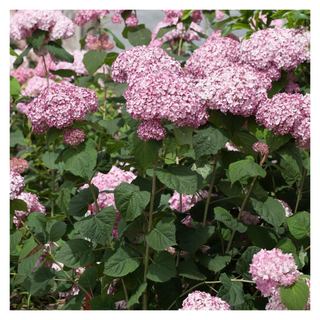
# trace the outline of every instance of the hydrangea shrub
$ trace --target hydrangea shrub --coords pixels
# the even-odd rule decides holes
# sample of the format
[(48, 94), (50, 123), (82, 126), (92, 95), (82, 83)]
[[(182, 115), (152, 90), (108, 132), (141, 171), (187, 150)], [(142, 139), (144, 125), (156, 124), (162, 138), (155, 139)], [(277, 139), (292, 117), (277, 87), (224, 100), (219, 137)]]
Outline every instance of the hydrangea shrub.
[[(180, 311), (203, 310), (310, 310), (310, 142), (311, 95), (310, 90), (310, 10), (241, 10), (232, 18), (229, 10), (163, 10), (164, 17), (152, 31), (144, 24), (137, 10), (76, 10), (73, 22), (58, 10), (17, 10), (10, 13), (10, 53), (13, 59), (10, 71), (10, 278), (11, 308), (42, 308), (51, 299), (56, 299), (55, 308), (62, 310), (173, 310)], [(70, 52), (64, 49), (64, 40), (74, 36), (76, 25), (86, 29), (79, 41), (80, 49)], [(114, 24), (123, 27), (122, 35), (131, 45), (127, 48), (112, 30)], [(90, 21), (95, 27), (86, 28)], [(233, 33), (241, 30), (241, 37)]]

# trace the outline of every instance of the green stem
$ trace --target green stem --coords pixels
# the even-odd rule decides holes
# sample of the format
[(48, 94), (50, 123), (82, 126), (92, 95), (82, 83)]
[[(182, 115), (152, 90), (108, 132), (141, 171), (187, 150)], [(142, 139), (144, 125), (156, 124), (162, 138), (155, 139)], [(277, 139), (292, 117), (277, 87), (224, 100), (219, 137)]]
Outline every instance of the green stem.
[(179, 44), (178, 51), (177, 55), (180, 56), (182, 45), (182, 39), (183, 41), (182, 36), (182, 34), (179, 41)]
[[(154, 202), (156, 191), (156, 173), (155, 171), (158, 165), (159, 156), (157, 158), (154, 165), (154, 169), (152, 181), (152, 190), (150, 200), (149, 216), (147, 233), (151, 230), (152, 226), (153, 213), (154, 207)], [(147, 272), (149, 260), (149, 246), (147, 242), (146, 243), (146, 249), (144, 259), (144, 277), (143, 282), (147, 284)], [(143, 293), (143, 301), (142, 306), (143, 304), (143, 310), (148, 310), (147, 287)]]
[(202, 226), (205, 227), (207, 220), (208, 213), (210, 202), (212, 192), (214, 184), (216, 172), (217, 162), (218, 157), (218, 153), (217, 153), (214, 158), (214, 165), (212, 178), (210, 184), (209, 190), (208, 192), (208, 196), (206, 200), (206, 202), (204, 214)]
[(94, 200), (95, 205), (96, 207), (96, 211), (98, 212), (100, 211), (99, 208), (97, 201), (96, 195), (95, 195), (90, 179), (89, 182), (88, 182), (91, 193)]
[[(252, 191), (254, 185), (256, 181), (258, 176), (254, 176), (254, 177), (251, 183), (248, 191), (246, 194), (243, 202), (238, 215), (237, 220), (240, 221), (242, 213), (246, 205)], [(231, 247), (233, 239), (237, 230), (233, 229), (226, 251), (226, 253), (228, 253)], [(262, 166), (266, 159), (268, 155), (264, 155), (259, 165)]]
[(306, 175), (306, 171), (308, 170), (304, 169), (303, 176), (301, 182), (300, 189), (298, 189), (298, 195), (295, 208), (294, 213), (294, 214), (297, 213), (300, 200), (301, 194), (302, 194), (302, 190), (304, 185)]
[(44, 55), (43, 57), (42, 55), (45, 70), (47, 82), (47, 86), (49, 86), (49, 75), (45, 61)]

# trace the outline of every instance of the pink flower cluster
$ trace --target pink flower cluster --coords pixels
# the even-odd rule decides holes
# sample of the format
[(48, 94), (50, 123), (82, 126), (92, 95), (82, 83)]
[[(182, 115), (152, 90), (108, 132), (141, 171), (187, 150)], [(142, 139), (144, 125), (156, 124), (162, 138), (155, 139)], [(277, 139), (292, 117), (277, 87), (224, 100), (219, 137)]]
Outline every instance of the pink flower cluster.
[(279, 199), (275, 199), (279, 201), (285, 210), (286, 217), (289, 217), (293, 215), (293, 213), (291, 207), (284, 201)]
[(17, 211), (16, 209), (15, 213), (16, 217), (14, 217), (13, 221), (15, 224), (17, 228), (18, 228), (20, 224), (20, 220), (18, 219), (23, 220), (31, 213), (36, 212), (40, 212), (46, 215), (46, 210), (44, 206), (40, 203), (38, 198), (36, 194), (34, 194), (27, 192), (23, 192), (15, 198), (22, 200), (27, 204), (28, 212), (21, 211)]
[(297, 269), (294, 258), (291, 253), (282, 254), (281, 249), (275, 248), (271, 250), (262, 249), (257, 253), (253, 255), (252, 262), (250, 265), (249, 273), (251, 273), (253, 281), (255, 281), (257, 289), (260, 290), (262, 295), (266, 297), (272, 295), (282, 286), (289, 286), (293, 284), (301, 273)]
[(133, 27), (137, 26), (139, 22), (135, 14), (131, 13), (127, 19), (125, 20), (125, 24), (129, 27)]
[(114, 48), (114, 44), (110, 41), (109, 40), (109, 36), (106, 34), (101, 34), (101, 36), (100, 37), (96, 37), (93, 35), (87, 35), (85, 39), (86, 44), (86, 48), (89, 50), (103, 51), (104, 50), (111, 50)]
[(14, 69), (10, 70), (10, 76), (15, 77), (18, 81), (20, 85), (21, 85), (26, 82), (27, 79), (33, 77), (34, 75), (34, 69), (30, 68), (25, 68), (21, 66), (16, 69)]
[(61, 39), (67, 39), (74, 35), (75, 31), (74, 25), (72, 21), (61, 13), (63, 12), (59, 10), (18, 10), (13, 16), (10, 25), (10, 38), (17, 40), (26, 39), (24, 38), (30, 37), (35, 30), (39, 29), (44, 31), (48, 31), (49, 37), (54, 40)]
[[(110, 206), (114, 206), (117, 212), (117, 216), (114, 228), (111, 234), (114, 238), (118, 236), (117, 227), (118, 222), (121, 220), (121, 216), (116, 208), (115, 204), (114, 195), (113, 193), (104, 193), (100, 191), (113, 190), (123, 182), (131, 183), (136, 177), (136, 175), (129, 171), (125, 171), (113, 165), (112, 168), (107, 174), (99, 173), (93, 178), (91, 182), (98, 188), (100, 192), (97, 199), (97, 202), (100, 210), (106, 207)], [(97, 209), (94, 203), (92, 209), (93, 214), (97, 214)], [(90, 187), (87, 184), (80, 188), (83, 189)]]
[(22, 173), (27, 169), (30, 167), (29, 162), (22, 158), (16, 158), (14, 157), (10, 159), (10, 171), (15, 172)]
[(44, 89), (29, 105), (26, 114), (30, 121), (33, 131), (39, 134), (46, 132), (51, 127), (55, 127), (59, 129), (65, 127), (70, 127), (75, 120), (83, 120), (88, 110), (92, 113), (97, 111), (98, 98), (93, 90), (76, 86), (68, 82), (58, 82), (60, 83), (55, 83)]
[(265, 143), (261, 142), (257, 142), (253, 144), (252, 149), (256, 152), (260, 153), (263, 156), (269, 154), (269, 149), (270, 149), (268, 145)]
[(225, 301), (218, 297), (211, 296), (209, 293), (196, 290), (191, 293), (189, 293), (187, 298), (183, 301), (181, 310), (185, 311), (198, 310), (205, 310), (220, 311), (231, 310), (229, 304)]
[(297, 65), (305, 61), (310, 61), (310, 51), (308, 50), (310, 43), (310, 31), (304, 28), (296, 29), (292, 28), (267, 28), (253, 33), (249, 39), (241, 42), (241, 61), (249, 64), (258, 70), (265, 71), (270, 76), (272, 80), (278, 80), (281, 75), (280, 69), (289, 70), (295, 69)]
[(108, 10), (77, 10), (76, 15), (76, 16), (74, 19), (74, 23), (79, 26), (81, 26), (88, 22), (88, 21), (96, 19), (96, 18), (101, 20), (104, 17), (111, 12)]
[(11, 171), (10, 172), (10, 200), (16, 199), (21, 193), (25, 185), (24, 179), (20, 174), (19, 172)]
[[(268, 310), (289, 310), (282, 302), (280, 295), (280, 289), (279, 289), (270, 297), (265, 309)], [(310, 288), (311, 282), (310, 284), (310, 279), (306, 278), (304, 278), (304, 279), (307, 284), (309, 288), (309, 297), (306, 305), (304, 309), (305, 310), (309, 310), (310, 308)]]
[(78, 129), (70, 128), (66, 130), (63, 135), (63, 140), (65, 144), (73, 146), (77, 146), (79, 144), (84, 141), (85, 135), (85, 133), (80, 129)]
[[(182, 213), (187, 211), (191, 209), (197, 202), (207, 198), (208, 196), (208, 191), (204, 190), (199, 190), (199, 193), (195, 195), (191, 195), (183, 194), (181, 196), (182, 200), (181, 211)], [(180, 194), (175, 190), (173, 194), (169, 200), (170, 208), (173, 210), (179, 211), (180, 209)]]
[(111, 18), (112, 23), (115, 24), (120, 24), (123, 20), (122, 16), (119, 14), (113, 14)]
[(303, 95), (298, 93), (292, 94), (284, 93), (280, 93), (273, 96), (272, 99), (267, 99), (260, 104), (255, 116), (258, 124), (263, 125), (268, 129), (273, 131), (277, 135), (291, 134), (297, 141), (298, 146), (302, 149), (308, 149), (310, 146), (310, 94)]
[(149, 120), (140, 124), (138, 128), (137, 129), (137, 133), (140, 139), (146, 141), (150, 139), (159, 140), (161, 140), (165, 138), (166, 134), (165, 128), (161, 125), (161, 121), (157, 120)]
[(211, 75), (213, 71), (225, 67), (231, 67), (235, 63), (239, 62), (240, 58), (240, 42), (230, 36), (230, 34), (226, 37), (221, 37), (221, 31), (219, 30), (212, 33), (207, 39), (204, 44), (197, 48), (186, 62), (185, 67), (189, 74), (195, 77), (196, 79), (201, 78), (205, 78)]
[(143, 45), (144, 46), (137, 46), (120, 53), (116, 60), (112, 63), (112, 77), (115, 82), (130, 82), (130, 77), (135, 77), (140, 74), (146, 75), (152, 73), (163, 73), (163, 72), (176, 74), (178, 76), (184, 76), (184, 73), (178, 61), (168, 55), (163, 49), (159, 48), (148, 47)]
[(202, 104), (203, 104), (214, 110), (219, 110), (224, 113), (230, 112), (235, 115), (240, 115), (246, 117), (254, 115), (260, 103), (267, 99), (267, 92), (271, 87), (271, 80), (263, 73), (258, 71), (247, 65), (240, 65), (234, 64), (233, 66), (220, 68), (212, 72), (211, 76), (203, 79), (199, 79), (196, 88), (197, 91), (202, 100)]
[(83, 62), (83, 58), (85, 53), (85, 51), (75, 50), (74, 52), (70, 52), (70, 54), (72, 54), (74, 58), (74, 62), (72, 63), (71, 63), (64, 61), (60, 61), (56, 66), (56, 70), (65, 69), (73, 70), (78, 76), (87, 75), (88, 75), (88, 73)]

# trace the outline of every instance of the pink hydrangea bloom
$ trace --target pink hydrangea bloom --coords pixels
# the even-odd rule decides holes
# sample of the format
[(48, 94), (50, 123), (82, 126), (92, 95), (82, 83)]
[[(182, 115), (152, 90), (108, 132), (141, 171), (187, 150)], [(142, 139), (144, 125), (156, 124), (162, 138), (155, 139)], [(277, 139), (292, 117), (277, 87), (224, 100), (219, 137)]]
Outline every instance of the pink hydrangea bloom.
[(25, 185), (24, 178), (18, 172), (10, 171), (10, 200), (12, 200), (18, 197), (21, 193)]
[(217, 109), (224, 113), (230, 112), (235, 115), (240, 115), (246, 117), (254, 115), (259, 104), (267, 99), (267, 92), (271, 87), (271, 80), (264, 73), (256, 71), (251, 67), (247, 65), (237, 65), (235, 64), (231, 67), (226, 67), (218, 69), (211, 74), (211, 76), (203, 79), (199, 79), (196, 85), (196, 89), (201, 98), (203, 103), (211, 109), (215, 110)]
[(43, 133), (51, 127), (55, 127), (59, 129), (65, 127), (70, 127), (75, 120), (83, 120), (88, 110), (92, 113), (92, 114), (97, 111), (98, 98), (93, 90), (76, 86), (67, 82), (58, 82), (60, 83), (55, 83), (44, 89), (29, 105), (27, 112), (27, 116), (30, 120), (33, 131), (39, 134)]
[(113, 16), (112, 14), (111, 20), (113, 24), (120, 24), (123, 20), (122, 16), (119, 14), (114, 14)]
[(74, 62), (72, 63), (64, 61), (60, 61), (56, 66), (56, 70), (65, 69), (73, 70), (79, 76), (84, 75), (88, 75), (88, 73), (83, 62), (83, 58), (85, 53), (85, 51), (76, 50), (73, 52), (68, 52), (74, 56)]
[(150, 47), (144, 46), (139, 46), (126, 50), (119, 55), (112, 65), (112, 77), (115, 82), (128, 82), (130, 77), (134, 77), (140, 74), (148, 74), (156, 72), (157, 73), (167, 72), (175, 74), (179, 76), (183, 76), (184, 72), (181, 67), (180, 63), (170, 56), (161, 48)]
[(159, 140), (161, 140), (165, 138), (166, 134), (165, 128), (162, 126), (160, 121), (156, 120), (149, 120), (140, 124), (137, 130), (137, 133), (140, 139), (147, 141), (150, 139)]
[(285, 210), (286, 217), (289, 217), (293, 215), (293, 213), (291, 207), (284, 201), (279, 199), (275, 199), (279, 201)]
[(125, 20), (125, 24), (129, 27), (134, 27), (138, 25), (139, 21), (136, 16), (135, 14), (131, 13), (127, 19)]
[(225, 301), (218, 297), (211, 296), (209, 293), (196, 290), (191, 293), (189, 293), (187, 298), (183, 301), (181, 310), (185, 311), (194, 310), (210, 310), (214, 311), (227, 310), (231, 310), (229, 304)]
[[(280, 289), (277, 289), (274, 294), (270, 297), (268, 302), (265, 308), (267, 310), (289, 310), (282, 302), (280, 295)], [(305, 310), (309, 310), (310, 308), (310, 279), (306, 278), (304, 278), (309, 288), (309, 297), (306, 305), (304, 309)]]
[(233, 143), (234, 142), (229, 141), (225, 144), (224, 148), (228, 150), (229, 151), (243, 152), (244, 151)]
[(95, 19), (95, 18), (100, 19), (101, 19), (111, 12), (108, 10), (77, 10), (76, 15), (76, 16), (74, 19), (74, 23), (79, 26), (81, 26), (88, 22), (89, 21)]
[(18, 81), (20, 85), (21, 85), (26, 82), (28, 78), (31, 78), (34, 74), (34, 69), (30, 68), (25, 68), (21, 66), (18, 68), (14, 70), (15, 69), (10, 70), (10, 76), (16, 77)]
[(22, 173), (31, 166), (29, 164), (25, 159), (21, 158), (16, 158), (14, 157), (10, 159), (10, 171), (17, 172), (21, 174)]
[[(204, 190), (199, 190), (197, 195), (192, 195), (182, 194), (182, 202), (181, 211), (182, 213), (187, 211), (191, 209), (197, 202), (207, 198), (208, 196), (208, 191)], [(169, 200), (170, 208), (173, 210), (179, 211), (180, 209), (180, 194), (175, 190), (172, 196)]]
[(297, 29), (283, 28), (267, 28), (253, 33), (249, 39), (241, 42), (241, 60), (245, 63), (251, 64), (254, 68), (267, 72), (272, 78), (272, 80), (277, 80), (281, 77), (280, 69), (289, 70), (295, 69), (297, 65), (305, 61), (310, 61), (310, 52), (308, 48), (310, 44), (310, 31), (304, 28)]
[[(308, 110), (310, 110), (310, 99), (309, 95), (304, 96), (298, 93), (292, 94), (284, 93), (280, 93), (273, 96), (272, 99), (266, 99), (260, 104), (255, 115), (257, 123), (264, 126), (268, 129), (274, 132), (275, 135), (284, 135), (289, 133), (298, 138), (298, 128), (304, 119), (310, 119), (310, 114), (308, 114)], [(308, 133), (308, 129), (307, 127), (306, 133)]]
[(20, 224), (20, 220), (18, 219), (23, 220), (30, 214), (34, 212), (40, 212), (46, 215), (46, 210), (44, 206), (40, 203), (38, 198), (36, 194), (34, 194), (27, 192), (23, 192), (15, 198), (22, 200), (27, 204), (28, 212), (20, 211), (15, 210), (15, 216), (13, 220), (13, 221), (18, 229)]
[(297, 269), (294, 258), (291, 253), (282, 253), (281, 249), (275, 248), (271, 250), (262, 249), (257, 253), (253, 255), (252, 262), (250, 265), (249, 273), (251, 273), (253, 281), (255, 281), (257, 289), (260, 290), (262, 295), (266, 297), (271, 295), (275, 293), (277, 289), (281, 286), (288, 286), (293, 284), (301, 273)]
[(219, 10), (215, 10), (216, 14), (216, 20), (222, 20), (224, 16), (224, 13), (223, 12)]
[[(116, 207), (113, 193), (104, 193), (100, 191), (113, 190), (123, 182), (131, 183), (136, 177), (136, 175), (130, 171), (125, 171), (113, 165), (112, 168), (107, 174), (99, 173), (93, 178), (91, 182), (98, 188), (101, 193), (99, 193), (97, 200), (98, 205), (100, 210), (106, 207), (110, 206), (114, 206), (116, 210), (117, 215), (115, 225), (111, 234), (114, 237), (118, 237), (117, 227), (118, 223), (122, 218), (118, 211)], [(92, 204), (92, 213), (95, 214), (97, 213), (97, 209), (95, 205), (96, 204)], [(81, 189), (88, 188), (89, 186), (87, 184), (80, 188)]]
[(197, 78), (205, 78), (211, 75), (213, 71), (223, 67), (231, 67), (233, 64), (238, 62), (240, 58), (240, 42), (228, 37), (221, 37), (221, 31), (217, 31), (213, 32), (203, 45), (196, 49), (190, 57), (186, 62), (185, 67), (188, 72)]
[(110, 41), (109, 40), (109, 36), (106, 34), (101, 34), (101, 36), (100, 37), (96, 37), (92, 35), (87, 35), (85, 40), (86, 44), (86, 48), (89, 50), (103, 51), (104, 50), (111, 50), (114, 48), (114, 44)]
[(77, 146), (79, 144), (84, 141), (85, 135), (85, 133), (80, 129), (70, 128), (66, 130), (63, 135), (63, 140), (65, 144), (73, 146)]
[(208, 117), (207, 113), (200, 102), (200, 98), (195, 90), (194, 82), (186, 77), (178, 77), (172, 74), (158, 73), (151, 73), (146, 75), (142, 75), (135, 77), (135, 81), (130, 82), (128, 88), (123, 95), (127, 101), (126, 108), (128, 112), (134, 119), (141, 120), (161, 120), (165, 119), (172, 122), (176, 127), (189, 126), (196, 128), (205, 123)]
[(71, 37), (75, 33), (75, 29), (73, 24), (71, 20), (62, 14), (62, 10), (18, 10), (13, 16), (11, 20), (10, 27), (10, 38), (15, 40), (19, 40), (24, 39), (31, 36), (33, 31), (39, 29), (44, 31), (48, 31), (49, 35), (53, 40), (62, 39), (67, 39)]
[(49, 70), (57, 70), (57, 68), (56, 63), (55, 63), (50, 55), (46, 55), (48, 56), (45, 56), (45, 61), (46, 67), (45, 69), (44, 62), (42, 58), (38, 60), (38, 62), (34, 70), (34, 75), (37, 76), (41, 77), (46, 78), (46, 69), (47, 69), (50, 79), (54, 79), (56, 76), (52, 74), (51, 74)]
[(265, 143), (261, 142), (257, 142), (253, 144), (252, 149), (256, 152), (260, 153), (263, 156), (269, 154), (269, 146)]

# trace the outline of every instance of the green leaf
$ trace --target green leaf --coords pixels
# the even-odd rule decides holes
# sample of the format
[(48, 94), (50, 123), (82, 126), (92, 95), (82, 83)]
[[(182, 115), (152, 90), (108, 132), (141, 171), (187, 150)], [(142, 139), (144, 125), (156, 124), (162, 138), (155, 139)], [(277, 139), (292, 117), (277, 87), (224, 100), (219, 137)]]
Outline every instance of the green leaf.
[(239, 221), (231, 215), (228, 211), (221, 207), (216, 207), (215, 209), (214, 207), (215, 219), (219, 221), (220, 221), (230, 228), (240, 232), (240, 233), (244, 233), (247, 229), (247, 226), (245, 225), (240, 221)]
[(260, 251), (262, 249), (256, 246), (249, 246), (239, 259), (236, 264), (236, 272), (240, 274), (244, 279), (251, 280), (252, 278), (250, 272), (249, 274), (250, 265), (252, 262), (253, 255)]
[(113, 230), (116, 218), (116, 214), (115, 210), (113, 206), (108, 207), (104, 208), (95, 215), (91, 215), (75, 223), (74, 227), (81, 235), (99, 243), (105, 245), (108, 238)]
[(207, 155), (216, 154), (220, 149), (224, 147), (228, 140), (228, 138), (224, 130), (211, 127), (201, 130), (195, 130), (196, 133), (193, 137), (193, 145), (195, 153), (197, 159), (203, 155)]
[(154, 228), (147, 234), (146, 239), (147, 243), (154, 249), (158, 251), (165, 250), (170, 247), (174, 245), (176, 245), (175, 236), (175, 231), (176, 231), (174, 223), (174, 219), (170, 218), (163, 218), (157, 223), (155, 228)]
[(21, 231), (16, 230), (13, 234), (10, 234), (10, 255), (19, 255), (19, 252), (17, 251), (17, 247), (22, 237), (22, 235)]
[(289, 309), (292, 310), (304, 310), (308, 301), (309, 295), (309, 288), (306, 282), (304, 281), (297, 280), (293, 285), (285, 287), (286, 286), (281, 286), (280, 289), (280, 295), (282, 303)]
[(283, 253), (290, 253), (295, 254), (296, 252), (297, 251), (295, 246), (290, 238), (282, 238), (278, 243), (276, 247), (277, 248), (281, 249)]
[(65, 77), (68, 78), (74, 76), (74, 77), (77, 76), (77, 73), (74, 71), (70, 69), (66, 69), (52, 70), (51, 69), (49, 70), (53, 75), (57, 75), (61, 77)]
[(270, 153), (278, 149), (289, 141), (292, 137), (290, 134), (282, 135), (275, 135), (272, 131), (265, 129), (265, 133), (264, 136), (266, 140), (266, 144), (270, 147)]
[(29, 256), (25, 258), (21, 259), (21, 261), (18, 265), (18, 274), (21, 276), (26, 276), (31, 275), (37, 261), (41, 255), (42, 254), (42, 250), (40, 247), (36, 252)]
[[(82, 305), (82, 302), (85, 297), (85, 293), (84, 292), (80, 292), (79, 294), (70, 298), (59, 310), (80, 310)], [(89, 302), (89, 304), (91, 300), (92, 301), (91, 299)]]
[(61, 221), (53, 220), (51, 220), (47, 222), (46, 227), (46, 232), (48, 235), (48, 241), (55, 242), (59, 240), (65, 233), (67, 229), (67, 224)]
[(13, 210), (28, 212), (29, 212), (28, 209), (26, 202), (22, 201), (24, 200), (18, 199), (12, 199), (14, 200), (10, 200), (10, 206), (11, 206)]
[(66, 189), (68, 188), (64, 188), (59, 191), (59, 195), (56, 202), (61, 211), (61, 212), (66, 214), (69, 213), (69, 203), (71, 198), (70, 194), (70, 190)]
[(216, 11), (214, 10), (203, 10), (203, 15), (209, 20), (210, 24), (212, 24), (216, 16)]
[(47, 239), (48, 235), (45, 230), (46, 228), (46, 218), (44, 214), (39, 212), (32, 212), (28, 217), (28, 221), (27, 219), (26, 224), (31, 230), (35, 235), (39, 241), (43, 243), (43, 244), (47, 242)]
[(23, 62), (23, 58), (28, 55), (29, 52), (32, 47), (32, 46), (33, 45), (29, 44), (26, 49), (22, 52), (14, 62), (13, 65), (16, 70)]
[(159, 180), (165, 185), (169, 188), (176, 191), (181, 194), (196, 194), (197, 188), (197, 173), (189, 168), (185, 166), (181, 165), (171, 165), (166, 169), (162, 169), (158, 168), (156, 171), (156, 175)]
[(264, 202), (255, 199), (251, 199), (253, 207), (255, 210), (259, 215), (259, 216), (272, 225), (276, 228), (280, 226), (285, 220), (286, 217), (284, 208), (278, 200), (271, 198), (273, 197), (268, 197), (266, 201)]
[(177, 145), (192, 145), (192, 140), (193, 128), (191, 127), (185, 126), (177, 128), (175, 127), (174, 126), (173, 130), (175, 137), (175, 138)]
[(134, 31), (129, 31), (128, 34), (128, 40), (131, 45), (136, 46), (148, 45), (150, 43), (151, 39), (151, 34), (152, 34), (150, 30), (146, 28), (142, 28)]
[(183, 14), (181, 18), (181, 22), (182, 21), (188, 18), (195, 10), (184, 10)]
[(85, 64), (86, 69), (90, 75), (94, 75), (92, 74), (97, 71), (104, 63), (105, 60), (107, 56), (107, 53), (103, 51), (102, 52), (93, 50), (90, 50), (84, 54), (83, 61), (84, 66)]
[(46, 45), (45, 43), (45, 48), (58, 59), (62, 61), (66, 61), (72, 63), (74, 62), (74, 56), (70, 54), (61, 46), (60, 45), (53, 41), (49, 41)]
[(90, 310), (114, 310), (115, 308), (115, 304), (111, 296), (105, 295), (104, 295), (95, 296), (95, 297), (89, 301)]
[(167, 281), (176, 275), (176, 271), (175, 262), (174, 258), (166, 251), (162, 251), (160, 252), (156, 252), (154, 255), (153, 259), (153, 263), (150, 264), (147, 270), (147, 278), (153, 281), (158, 282), (165, 282)]
[(139, 303), (139, 299), (142, 294), (147, 287), (147, 283), (141, 283), (138, 287), (135, 293), (131, 295), (130, 299), (129, 299), (126, 307), (129, 308), (135, 304), (135, 303)]
[(243, 23), (238, 22), (232, 25), (232, 30), (245, 29), (252, 31), (253, 31), (251, 27), (250, 26), (250, 25)]
[(184, 260), (179, 264), (178, 271), (179, 275), (190, 279), (197, 280), (205, 280), (206, 278), (206, 276), (200, 272), (198, 267), (197, 266), (193, 261), (194, 260), (186, 259), (188, 260)]
[(117, 208), (122, 216), (126, 222), (132, 221), (142, 213), (145, 209), (150, 200), (150, 193), (146, 191), (140, 191), (140, 187), (124, 182), (117, 186), (114, 191), (115, 203)]
[(158, 141), (151, 139), (147, 141), (144, 141), (139, 138), (136, 132), (135, 132), (131, 134), (130, 135), (128, 139), (130, 146), (130, 150), (137, 161), (140, 163), (144, 170), (153, 165), (158, 157), (158, 153), (160, 149), (162, 144), (161, 141)]
[(285, 71), (283, 69), (281, 72), (281, 77), (279, 80), (275, 81), (272, 82), (272, 87), (268, 92), (268, 98), (271, 99), (274, 95), (279, 93), (285, 86), (287, 83), (287, 75)]
[(20, 85), (18, 79), (14, 78), (16, 77), (10, 76), (10, 95), (13, 96), (17, 96), (21, 93), (20, 89)]
[(114, 277), (122, 277), (134, 271), (139, 267), (140, 263), (139, 259), (136, 256), (131, 250), (130, 248), (125, 246), (121, 246), (116, 250), (111, 253), (107, 258), (105, 264), (104, 270), (104, 274)]
[(161, 28), (159, 30), (155, 38), (156, 39), (161, 38), (167, 33), (170, 31), (175, 30), (176, 28), (175, 24), (174, 26), (169, 26)]
[(11, 47), (10, 45), (10, 55), (12, 56), (19, 57), (19, 56)]
[(48, 293), (54, 284), (55, 270), (51, 268), (45, 267), (39, 267), (37, 270), (26, 278), (23, 283), (24, 286), (31, 295), (36, 296), (42, 296)]
[(93, 293), (93, 290), (96, 284), (98, 275), (98, 270), (96, 267), (92, 266), (88, 268), (81, 274), (81, 275), (78, 282), (80, 286), (84, 288), (86, 291), (90, 291), (90, 289)]
[(70, 268), (74, 268), (85, 267), (92, 263), (94, 259), (94, 253), (92, 250), (92, 244), (84, 239), (73, 239), (64, 243), (56, 255), (57, 260), (65, 265)]
[(120, 53), (114, 52), (111, 52), (107, 53), (104, 63), (110, 66), (111, 67), (113, 62), (115, 61), (119, 54)]
[(257, 226), (255, 225), (249, 225), (248, 227), (247, 234), (249, 238), (255, 246), (269, 250), (273, 249), (277, 244), (278, 241), (276, 235), (269, 228)]
[(258, 139), (254, 135), (244, 131), (236, 130), (238, 131), (235, 131), (231, 139), (232, 142), (239, 147), (242, 147), (245, 153), (250, 155), (256, 158), (257, 154), (252, 148), (252, 145), (256, 142), (258, 142)]
[(13, 147), (17, 145), (28, 146), (27, 142), (26, 142), (23, 134), (22, 131), (18, 130), (17, 131), (11, 132), (10, 133), (10, 147)]
[(218, 293), (218, 297), (222, 298), (221, 299), (226, 301), (231, 307), (240, 305), (245, 302), (244, 301), (244, 297), (243, 286), (241, 282), (232, 282), (226, 274), (227, 273), (223, 273), (219, 278), (219, 279), (222, 283), (222, 287), (220, 289)]
[(215, 230), (215, 226), (208, 226), (204, 227), (200, 226), (197, 229), (188, 227), (184, 225), (179, 225), (178, 229), (177, 227), (176, 237), (178, 244), (181, 249), (182, 250), (187, 251), (191, 254), (195, 253), (200, 247), (201, 245), (205, 244), (208, 238), (213, 234)]
[(49, 151), (49, 150), (45, 152), (40, 156), (40, 158), (45, 166), (50, 169), (52, 170), (58, 168), (58, 166), (55, 162), (57, 159), (60, 153), (60, 151), (59, 150), (53, 151)]
[(95, 142), (91, 139), (89, 139), (85, 142), (80, 144), (76, 147), (70, 147), (64, 150), (62, 157), (63, 161), (65, 164), (65, 170), (70, 172), (77, 176), (79, 176), (87, 180), (91, 178), (93, 174), (93, 171), (96, 165), (97, 153), (95, 149)]
[(32, 44), (33, 48), (38, 51), (39, 51), (47, 35), (47, 31), (42, 30), (40, 29), (36, 29), (36, 30), (32, 32), (32, 35), (29, 39), (28, 37), (28, 42)]
[(229, 177), (232, 185), (235, 181), (239, 181), (251, 177), (258, 176), (265, 177), (266, 175), (266, 171), (251, 159), (246, 158), (248, 159), (238, 161), (230, 164), (229, 167)]
[(232, 30), (232, 24), (228, 24), (230, 25), (225, 25), (222, 30), (221, 32), (221, 36), (224, 37), (228, 35)]
[(116, 45), (119, 49), (125, 50), (125, 46), (124, 45), (114, 34), (111, 30), (105, 28), (100, 30), (102, 31), (100, 32), (111, 34), (113, 37), (113, 39)]
[[(77, 216), (79, 217), (84, 215), (88, 210), (88, 206), (92, 204), (94, 201), (94, 199), (90, 190), (90, 188), (86, 188), (86, 189), (81, 190), (78, 194), (71, 199), (69, 203), (69, 214), (73, 216)], [(96, 199), (98, 195), (99, 194), (99, 190), (96, 186), (92, 185)]]
[(218, 254), (212, 257), (207, 255), (200, 251), (197, 253), (197, 257), (202, 265), (211, 271), (218, 272), (225, 268), (230, 262), (231, 260), (231, 256), (227, 254)]
[(304, 238), (308, 236), (310, 237), (310, 213), (305, 211), (301, 212), (299, 212), (290, 217), (286, 218), (290, 232), (295, 238), (299, 240)]

